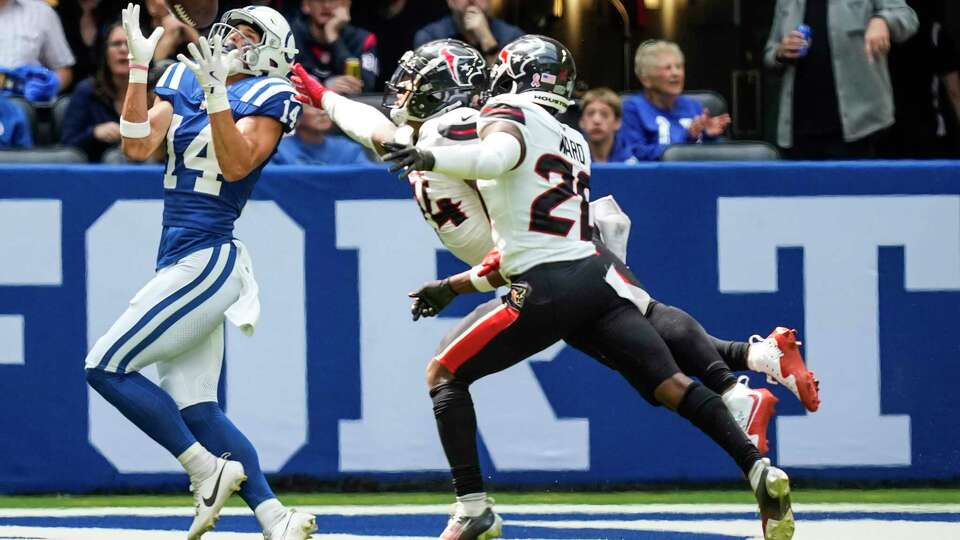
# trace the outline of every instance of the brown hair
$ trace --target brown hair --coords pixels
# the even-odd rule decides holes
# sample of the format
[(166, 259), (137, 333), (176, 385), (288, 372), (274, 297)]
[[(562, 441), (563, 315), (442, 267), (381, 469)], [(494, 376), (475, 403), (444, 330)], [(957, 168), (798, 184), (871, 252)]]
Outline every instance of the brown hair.
[(608, 87), (600, 87), (589, 90), (584, 96), (581, 110), (585, 111), (590, 104), (594, 102), (600, 102), (609, 106), (613, 110), (615, 118), (620, 119), (622, 115), (622, 101), (619, 95)]

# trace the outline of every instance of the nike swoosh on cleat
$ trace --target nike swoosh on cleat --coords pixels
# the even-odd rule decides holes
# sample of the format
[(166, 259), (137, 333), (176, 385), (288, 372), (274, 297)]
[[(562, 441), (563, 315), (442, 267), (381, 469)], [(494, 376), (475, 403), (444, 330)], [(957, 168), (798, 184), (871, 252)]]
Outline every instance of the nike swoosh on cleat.
[(224, 472), (226, 465), (225, 464), (221, 470), (213, 489), (211, 496), (208, 498), (202, 498), (203, 503), (207, 506), (212, 506), (215, 502), (223, 472)]

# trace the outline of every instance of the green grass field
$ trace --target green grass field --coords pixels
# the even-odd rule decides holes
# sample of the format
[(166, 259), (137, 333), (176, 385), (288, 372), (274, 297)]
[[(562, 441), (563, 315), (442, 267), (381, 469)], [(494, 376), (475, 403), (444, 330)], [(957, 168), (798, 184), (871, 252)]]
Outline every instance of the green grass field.
[[(564, 492), (494, 493), (497, 502), (503, 504), (642, 504), (665, 503), (677, 504), (714, 503), (754, 503), (753, 497), (746, 491), (697, 491), (678, 490), (649, 492), (630, 491), (620, 492), (586, 492), (582, 493)], [(960, 489), (925, 488), (921, 489), (840, 489), (832, 490), (816, 489), (795, 491), (792, 498), (797, 503), (881, 503), (910, 504), (939, 503), (960, 503)], [(188, 495), (93, 495), (89, 496), (0, 496), (0, 508), (106, 507), (169, 506), (189, 506), (193, 503)], [(284, 493), (279, 496), (286, 504), (294, 506), (335, 505), (441, 504), (451, 503), (452, 496), (448, 493), (385, 493)], [(243, 506), (242, 500), (235, 497), (229, 503), (233, 506)]]

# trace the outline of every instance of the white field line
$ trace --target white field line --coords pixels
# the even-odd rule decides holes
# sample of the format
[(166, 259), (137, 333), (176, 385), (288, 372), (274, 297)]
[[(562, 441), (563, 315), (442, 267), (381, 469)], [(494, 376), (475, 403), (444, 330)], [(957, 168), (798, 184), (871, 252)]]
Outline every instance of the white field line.
[[(56, 528), (34, 527), (0, 527), (0, 540), (11, 538), (19, 539), (23, 538), (51, 540), (182, 540), (184, 536), (184, 531), (157, 531), (99, 528)], [(436, 540), (432, 537), (368, 536), (337, 534), (323, 534), (324, 540), (383, 540), (387, 539), (418, 540)], [(203, 534), (204, 540), (263, 540), (262, 533), (211, 532)]]
[[(640, 516), (655, 513), (679, 514), (756, 512), (756, 506), (748, 504), (649, 504), (624, 505), (526, 504), (522, 505), (497, 505), (497, 511), (506, 514), (583, 514), (587, 515), (604, 514), (627, 514)], [(0, 517), (59, 517), (132, 515), (137, 516), (193, 516), (193, 507), (133, 507), (0, 508)], [(797, 513), (809, 512), (903, 513), (960, 513), (960, 504), (819, 504), (795, 504), (794, 509)], [(302, 510), (321, 515), (363, 516), (368, 515), (410, 515), (447, 514), (449, 505), (331, 505), (297, 507)], [(223, 510), (222, 515), (231, 516), (251, 515), (251, 511), (243, 507), (228, 507)]]
[[(799, 519), (793, 540), (902, 540), (912, 538), (920, 538), (924, 540), (955, 540), (960, 537), (960, 524), (955, 523), (870, 520), (836, 520), (806, 521)], [(717, 520), (671, 521), (646, 520), (554, 521), (518, 520), (508, 521), (505, 526), (539, 527), (568, 530), (575, 529), (586, 529), (700, 533), (719, 534), (754, 538), (762, 540), (759, 519), (753, 520)]]

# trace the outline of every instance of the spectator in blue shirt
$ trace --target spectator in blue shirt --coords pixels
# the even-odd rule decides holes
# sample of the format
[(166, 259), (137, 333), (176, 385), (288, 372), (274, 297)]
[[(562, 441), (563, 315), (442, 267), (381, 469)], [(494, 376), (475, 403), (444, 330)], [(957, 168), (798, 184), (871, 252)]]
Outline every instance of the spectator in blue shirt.
[(33, 144), (31, 133), (31, 127), (26, 112), (19, 106), (2, 96), (0, 96), (0, 149), (24, 149), (31, 148)]
[(640, 160), (659, 160), (667, 147), (673, 144), (698, 143), (714, 139), (725, 131), (731, 120), (728, 114), (713, 116), (697, 100), (683, 95), (685, 76), (684, 56), (675, 43), (659, 40), (651, 40), (640, 45), (635, 56), (635, 72), (644, 88), (642, 93), (627, 98), (624, 103), (622, 125), (620, 134), (631, 148), (634, 156)]
[(332, 126), (332, 122), (327, 114), (321, 109), (304, 104), (294, 135), (283, 138), (270, 163), (281, 165), (333, 165), (368, 164), (372, 163), (365, 152), (364, 147), (346, 137), (327, 134)]
[(481, 51), (490, 65), (501, 48), (525, 34), (521, 29), (489, 15), (489, 0), (446, 0), (452, 13), (422, 28), (415, 34), (413, 46), (415, 48), (433, 40), (451, 38), (463, 41)]
[(592, 163), (615, 162), (635, 163), (639, 161), (633, 156), (631, 149), (626, 143), (620, 132), (622, 113), (622, 102), (620, 96), (611, 89), (603, 87), (589, 90), (584, 96), (582, 103), (582, 112), (579, 123), (589, 145)]

